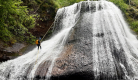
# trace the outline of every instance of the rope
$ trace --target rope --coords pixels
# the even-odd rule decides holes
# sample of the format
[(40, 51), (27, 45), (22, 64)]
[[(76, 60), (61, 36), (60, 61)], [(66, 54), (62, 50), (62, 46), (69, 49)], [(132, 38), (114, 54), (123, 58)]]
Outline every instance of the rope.
[[(44, 38), (52, 26), (53, 26), (54, 22), (53, 22), (49, 28), (44, 35), (40, 42), (41, 43)], [(35, 62), (35, 66), (37, 64), (39, 51), (40, 46), (39, 46), (37, 54), (37, 58)], [(56, 17), (55, 21), (57, 19)], [(33, 80), (33, 78), (31, 79)], [(35, 67), (34, 68), (35, 70)]]
[(37, 57), (35, 64), (36, 64), (38, 59), (39, 50), (38, 48)]
[[(53, 22), (49, 28), (44, 35), (40, 42), (41, 43), (44, 38), (52, 26), (53, 26), (54, 22)], [(57, 18), (59, 17), (55, 18), (56, 21)], [(65, 8), (64, 9), (65, 11)]]
[(44, 38), (52, 26), (53, 26), (54, 22), (52, 24), (46, 32), (40, 42), (41, 43)]
[[(41, 43), (44, 38), (52, 26), (53, 26), (54, 22), (52, 24), (46, 32), (40, 42)], [(37, 63), (39, 51), (40, 46), (39, 46), (37, 54), (37, 58), (35, 64), (36, 66)], [(77, 21), (73, 27), (71, 28), (75, 28), (74, 27), (79, 21), (82, 16), (77, 20)], [(55, 19), (56, 20), (58, 17)], [(31, 79), (33, 80), (33, 78)], [(65, 9), (65, 8), (64, 7), (64, 9)], [(35, 67), (34, 68), (35, 70)]]
[[(38, 47), (37, 58), (35, 62), (35, 64), (33, 68), (32, 70), (35, 69), (35, 65), (37, 64), (39, 51), (39, 49)], [(33, 76), (31, 79), (33, 80)], [(33, 74), (32, 73), (32, 75), (33, 75)]]

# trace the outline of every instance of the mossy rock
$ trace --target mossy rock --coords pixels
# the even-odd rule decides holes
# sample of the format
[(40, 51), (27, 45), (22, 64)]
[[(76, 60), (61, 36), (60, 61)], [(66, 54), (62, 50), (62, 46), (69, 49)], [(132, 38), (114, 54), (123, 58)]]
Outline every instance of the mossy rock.
[(137, 14), (136, 12), (135, 17), (138, 21), (138, 13)]

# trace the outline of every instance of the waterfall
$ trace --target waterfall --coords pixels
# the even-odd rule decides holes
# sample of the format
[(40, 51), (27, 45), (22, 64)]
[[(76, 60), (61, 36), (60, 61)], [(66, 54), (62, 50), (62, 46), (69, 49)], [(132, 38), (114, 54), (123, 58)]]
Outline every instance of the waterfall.
[(131, 33), (131, 31), (128, 26), (123, 17), (122, 13), (119, 8), (112, 3), (108, 1), (103, 0), (97, 1), (93, 1), (87, 0), (89, 1), (83, 1), (66, 7), (60, 8), (57, 12), (54, 23), (54, 30), (52, 38), (41, 43), (42, 49), (38, 50), (37, 47), (31, 51), (15, 59), (0, 63), (0, 80), (39, 80), (37, 79), (46, 80), (134, 80), (138, 79), (138, 41), (135, 35)]

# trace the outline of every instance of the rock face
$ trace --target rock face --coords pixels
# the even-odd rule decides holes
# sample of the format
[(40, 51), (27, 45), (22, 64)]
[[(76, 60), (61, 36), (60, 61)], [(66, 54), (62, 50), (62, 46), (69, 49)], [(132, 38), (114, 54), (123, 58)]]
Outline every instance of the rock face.
[(5, 80), (20, 80), (18, 79), (27, 80), (56, 80), (136, 80), (138, 77), (138, 64), (137, 66), (138, 60), (138, 42), (136, 38), (130, 31), (127, 25), (124, 20), (120, 10), (112, 3), (107, 1), (86, 1), (78, 3), (73, 5), (59, 9), (56, 16), (54, 26), (54, 36), (49, 40), (45, 41), (41, 43), (42, 48), (41, 50), (35, 49), (22, 56), (10, 61), (5, 62), (0, 64), (0, 79)]
[(25, 45), (20, 43), (16, 43), (10, 47), (5, 48), (5, 51), (8, 52), (15, 52), (13, 53), (18, 52), (19, 52), (21, 48), (22, 49), (24, 46), (25, 48)]
[[(135, 36), (131, 34), (126, 23), (124, 21), (122, 15), (120, 11), (116, 6), (109, 2), (104, 2), (100, 1), (98, 2), (83, 2), (74, 7), (74, 12), (72, 12), (72, 14), (79, 13), (79, 18), (76, 18), (77, 25), (76, 23), (75, 25), (70, 32), (70, 36), (69, 37), (65, 48), (59, 58), (56, 59), (51, 76), (52, 74), (52, 80), (118, 80), (116, 79), (123, 80), (130, 80), (138, 77), (137, 70), (135, 74), (135, 70), (138, 68), (137, 63), (138, 56), (137, 51), (138, 46), (134, 45), (138, 43), (138, 42), (135, 37)], [(67, 15), (65, 11), (69, 11), (68, 10), (61, 9), (64, 10), (59, 16), (60, 18), (61, 19), (56, 21), (62, 21), (64, 22), (59, 22), (56, 27), (56, 31), (62, 27), (67, 25), (62, 25), (66, 22), (63, 21), (64, 19), (63, 15)], [(134, 43), (132, 42), (134, 39)]]
[(15, 57), (17, 57), (13, 55), (17, 54), (15, 55), (19, 54), (17, 55), (21, 54), (19, 52), (23, 47), (24, 49), (25, 45), (21, 43), (15, 43), (15, 44), (11, 46), (6, 48), (4, 47), (3, 46), (1, 42), (0, 51), (0, 62), (6, 61), (14, 58)]

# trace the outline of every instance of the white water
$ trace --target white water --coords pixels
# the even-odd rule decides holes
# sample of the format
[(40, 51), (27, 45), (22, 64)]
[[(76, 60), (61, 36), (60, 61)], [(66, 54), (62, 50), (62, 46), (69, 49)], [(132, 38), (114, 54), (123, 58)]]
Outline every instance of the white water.
[[(93, 26), (93, 30), (92, 30), (94, 35), (93, 36), (97, 33), (104, 33), (104, 36), (106, 44), (107, 52), (104, 50), (103, 45), (99, 46), (96, 44), (103, 44), (102, 42), (103, 38), (93, 37), (93, 46), (97, 48), (94, 48), (93, 51), (93, 56), (96, 56), (93, 59), (94, 63), (94, 67), (93, 69), (95, 72), (95, 76), (101, 75), (100, 74), (100, 72), (102, 69), (104, 73), (104, 67), (105, 67), (110, 70), (111, 67), (113, 71), (105, 71), (107, 72), (111, 75), (113, 75), (117, 74), (114, 68), (115, 68), (114, 59), (113, 61), (114, 56), (112, 54), (110, 46), (110, 39), (112, 39), (113, 37), (115, 47), (119, 50), (122, 48), (124, 49), (125, 53), (125, 55), (124, 56), (128, 59), (126, 59), (128, 63), (129, 67), (131, 67), (131, 71), (134, 72), (135, 77), (132, 77), (128, 76), (128, 72), (125, 68), (123, 64), (120, 63), (120, 65), (122, 68), (125, 74), (125, 79), (132, 80), (138, 77), (138, 68), (137, 61), (138, 63), (138, 58), (135, 57), (138, 56), (138, 42), (135, 36), (136, 35), (133, 35), (128, 27), (128, 26), (124, 20), (124, 19), (121, 12), (116, 6), (109, 2), (109, 4), (104, 4), (107, 2), (101, 2), (96, 4), (97, 9), (99, 5), (103, 5), (103, 10), (100, 11), (96, 9), (96, 12), (92, 15), (94, 15)], [(108, 62), (108, 65), (104, 65), (100, 65), (99, 60), (102, 61), (103, 61), (107, 60), (105, 56), (107, 56), (109, 61), (105, 61)], [(100, 51), (100, 55), (97, 53), (98, 49), (97, 51), (98, 47)], [(130, 52), (130, 47), (132, 50), (132, 52)], [(106, 54), (102, 56), (101, 54)], [(117, 38), (116, 36), (118, 36), (118, 40)], [(100, 57), (100, 59), (97, 58)], [(102, 68), (101, 69), (101, 70), (98, 69)], [(128, 45), (125, 44), (127, 43)], [(119, 44), (121, 43), (121, 45)], [(102, 67), (100, 66), (104, 66)], [(111, 35), (113, 36), (110, 36)], [(120, 43), (119, 42), (120, 40)], [(108, 66), (109, 65), (111, 66)]]
[[(38, 48), (36, 48), (28, 53), (16, 59), (6, 62), (2, 63), (0, 66), (0, 79), (5, 80), (6, 80), (6, 77), (3, 77), (7, 75), (9, 71), (6, 70), (11, 70), (10, 74), (12, 74), (10, 78), (8, 79), (11, 80), (16, 80), (20, 79), (17, 77), (21, 77), (22, 79), (22, 76), (26, 75), (26, 68), (27, 68), (32, 64), (33, 64), (32, 67), (31, 73), (27, 75), (29, 79), (30, 77), (30, 80), (33, 76), (34, 77), (35, 72), (40, 63), (44, 62), (42, 61), (50, 60), (52, 61), (53, 60), (60, 54), (65, 43), (64, 42), (66, 41), (64, 41), (68, 35), (68, 33), (71, 28), (68, 28), (61, 31), (61, 32), (56, 35), (51, 39), (47, 41), (42, 42), (42, 48), (39, 52), (39, 54), (37, 49)], [(58, 37), (62, 37), (62, 39), (60, 38)], [(49, 73), (51, 72), (49, 69)]]
[[(89, 23), (88, 27), (92, 28), (91, 29), (92, 37), (89, 37), (93, 40), (91, 42), (93, 47), (91, 48), (92, 50), (91, 54), (89, 54), (93, 56), (92, 60), (93, 66), (92, 71), (94, 71), (95, 80), (102, 72), (110, 76), (118, 75), (116, 69), (116, 65), (120, 66), (123, 74), (125, 74), (124, 79), (133, 80), (137, 78), (138, 76), (138, 41), (135, 36), (131, 33), (129, 28), (124, 19), (121, 12), (113, 3), (105, 1), (105, 0), (96, 1), (92, 1), (88, 0), (89, 10), (89, 11), (84, 12), (80, 13), (82, 8), (84, 8), (80, 6), (84, 3), (88, 3), (86, 2), (80, 2), (79, 4), (75, 3), (75, 4), (68, 7), (63, 8), (59, 9), (57, 13), (55, 22), (55, 26), (57, 30), (56, 35), (55, 35), (50, 39), (41, 43), (42, 48), (39, 52), (37, 48), (37, 47), (24, 55), (17, 58), (16, 59), (1, 63), (0, 66), (0, 80), (22, 80), (26, 77), (30, 80), (36, 76), (37, 75), (35, 75), (40, 64), (45, 62), (46, 61), (51, 61), (51, 63), (45, 76), (48, 78), (46, 79), (50, 79), (52, 71), (52, 69), (56, 60), (60, 55), (63, 50), (69, 35), (70, 35), (70, 32), (76, 24), (79, 24), (78, 22), (81, 18), (83, 23), (79, 23), (82, 25), (86, 25), (84, 24)], [(119, 51), (123, 50), (121, 54), (121, 52), (115, 53), (114, 51), (114, 54), (122, 56), (122, 58), (116, 60), (117, 57), (113, 55), (113, 50), (114, 46), (118, 52)], [(104, 33), (104, 37), (99, 37), (95, 36), (99, 33)], [(90, 10), (94, 10), (91, 6), (95, 6), (95, 12)], [(123, 60), (127, 61), (127, 65), (125, 65), (125, 61), (123, 64)], [(129, 73), (133, 72), (133, 75), (129, 74)], [(59, 18), (59, 17), (63, 17), (64, 18)], [(65, 15), (60, 15), (63, 14)], [(110, 45), (113, 44), (115, 45)]]
[[(37, 47), (31, 51), (22, 56), (19, 57), (13, 60), (8, 61), (6, 62), (2, 62), (4, 63), (0, 64), (0, 80), (8, 80), (6, 79), (13, 80), (25, 79), (22, 77), (27, 75), (27, 79), (31, 79), (30, 80), (35, 77), (35, 72), (39, 65), (45, 61), (49, 61), (48, 60), (52, 61), (52, 63), (49, 69), (48, 68), (48, 72), (46, 76), (48, 77), (52, 76), (51, 75), (52, 68), (54, 64), (54, 61), (62, 51), (64, 47), (66, 40), (71, 29), (75, 25), (77, 21), (76, 22), (74, 17), (77, 17), (78, 13), (77, 13), (73, 15), (67, 13), (71, 12), (71, 13), (75, 11), (71, 8), (67, 9), (69, 11), (66, 11), (67, 14), (65, 20), (64, 18), (62, 25), (65, 27), (61, 27), (63, 28), (54, 36), (49, 40), (45, 41), (44, 41), (41, 43), (42, 49), (41, 49), (38, 51)], [(31, 67), (30, 72), (26, 73), (27, 72), (27, 68), (31, 65)], [(64, 10), (62, 9), (61, 8), (58, 12), (60, 13), (60, 11), (63, 12), (60, 10)], [(76, 5), (72, 5), (73, 8)], [(8, 79), (7, 76), (10, 75), (10, 76)], [(58, 18), (58, 13), (57, 16)]]

